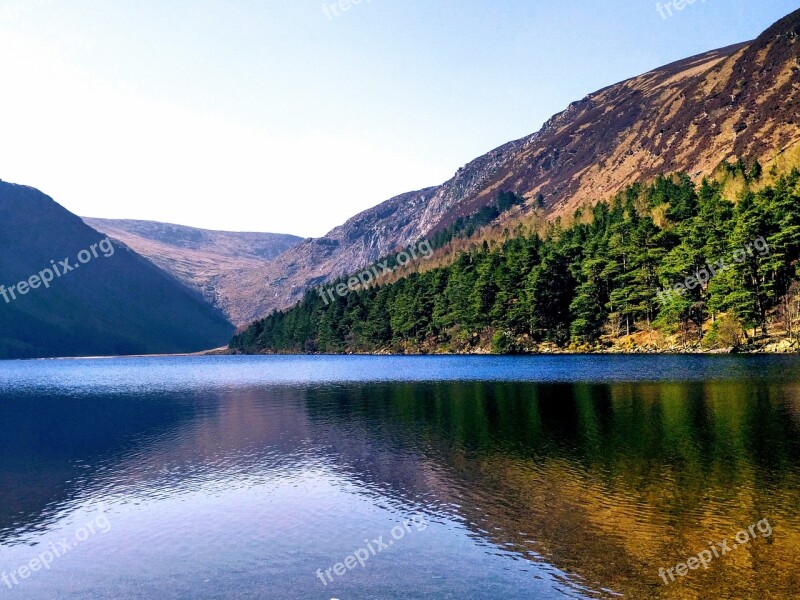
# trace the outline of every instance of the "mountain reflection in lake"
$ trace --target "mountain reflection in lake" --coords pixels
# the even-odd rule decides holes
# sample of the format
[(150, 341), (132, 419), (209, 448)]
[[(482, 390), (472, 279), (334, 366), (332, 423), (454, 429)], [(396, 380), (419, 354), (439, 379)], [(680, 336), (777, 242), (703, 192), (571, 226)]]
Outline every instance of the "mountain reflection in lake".
[[(285, 599), (626, 597), (631, 598), (794, 598), (800, 595), (800, 386), (800, 361), (794, 358), (698, 357), (561, 357), (544, 359), (275, 357), (218, 357), (0, 363), (0, 573), (12, 573), (102, 513), (111, 525), (11, 587), (0, 582), (0, 598), (266, 598)], [(766, 517), (775, 530), (667, 586), (657, 574)], [(430, 522), (324, 586), (317, 576), (380, 535), (388, 541), (393, 527), (417, 515)]]

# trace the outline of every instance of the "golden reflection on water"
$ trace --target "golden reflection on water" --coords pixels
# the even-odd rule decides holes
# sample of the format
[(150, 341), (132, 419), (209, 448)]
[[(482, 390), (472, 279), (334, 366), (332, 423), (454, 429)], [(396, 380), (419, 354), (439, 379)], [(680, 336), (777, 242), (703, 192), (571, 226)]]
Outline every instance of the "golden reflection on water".
[[(614, 384), (607, 386), (521, 386), (502, 384), (447, 384), (433, 391), (435, 409), (421, 410), (413, 392), (396, 391), (392, 397), (395, 416), (409, 423), (428, 425), (428, 444), (435, 444), (435, 457), (446, 462), (453, 487), (439, 485), (439, 493), (449, 494), (471, 526), (497, 544), (516, 551), (534, 561), (542, 560), (571, 575), (572, 582), (596, 590), (598, 596), (638, 598), (800, 598), (800, 479), (798, 467), (800, 396), (796, 387), (755, 385), (738, 382), (707, 384)], [(766, 518), (772, 526), (772, 537), (756, 539), (667, 585), (657, 570), (669, 569), (726, 538), (733, 549), (736, 533)]]

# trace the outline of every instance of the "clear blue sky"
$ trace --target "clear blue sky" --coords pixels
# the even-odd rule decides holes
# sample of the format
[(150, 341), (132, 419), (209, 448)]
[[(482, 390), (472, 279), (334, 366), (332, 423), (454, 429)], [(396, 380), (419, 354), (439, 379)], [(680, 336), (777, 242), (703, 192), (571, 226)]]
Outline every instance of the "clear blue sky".
[(592, 91), (672, 61), (751, 38), (799, 5), (787, 0), (698, 0), (664, 20), (650, 0), (561, 1), (517, 0), (363, 0), (346, 11), (322, 10), (338, 3), (319, 0), (69, 0), (0, 0), (0, 120), (0, 178), (38, 186), (74, 212), (90, 216), (163, 220), (211, 228), (276, 231), (318, 236), (359, 211), (405, 191), (443, 182), (468, 161), (501, 144), (537, 130), (548, 117)]

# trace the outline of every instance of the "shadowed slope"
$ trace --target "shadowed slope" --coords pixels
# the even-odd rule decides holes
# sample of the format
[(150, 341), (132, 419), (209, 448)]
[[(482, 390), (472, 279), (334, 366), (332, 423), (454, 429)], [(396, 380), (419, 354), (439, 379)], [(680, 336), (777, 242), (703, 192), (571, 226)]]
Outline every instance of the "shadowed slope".
[(77, 259), (79, 253), (99, 243), (105, 236), (91, 228), (41, 192), (29, 187), (0, 182), (0, 283), (8, 288), (67, 258), (74, 269), (55, 279), (47, 288), (40, 286), (13, 300), (8, 292), (9, 302), (0, 297), (0, 358), (12, 358), (190, 352), (215, 347), (225, 343), (234, 328), (196, 294), (131, 250), (115, 244), (108, 256), (102, 253), (81, 265)]

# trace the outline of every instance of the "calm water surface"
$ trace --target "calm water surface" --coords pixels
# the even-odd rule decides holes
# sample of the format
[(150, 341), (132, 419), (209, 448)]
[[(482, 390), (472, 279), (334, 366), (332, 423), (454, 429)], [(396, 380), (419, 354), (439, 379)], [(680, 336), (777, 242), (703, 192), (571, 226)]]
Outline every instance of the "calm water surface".
[[(800, 359), (793, 357), (559, 357), (513, 358), (463, 357), (196, 357), (0, 362), (0, 577), (0, 599), (189, 598), (305, 600), (615, 598), (800, 598)], [(773, 535), (755, 539), (667, 586), (658, 573), (766, 518)], [(352, 568), (334, 566), (361, 549), (370, 555)], [(25, 570), (40, 555), (50, 564), (31, 573)]]

